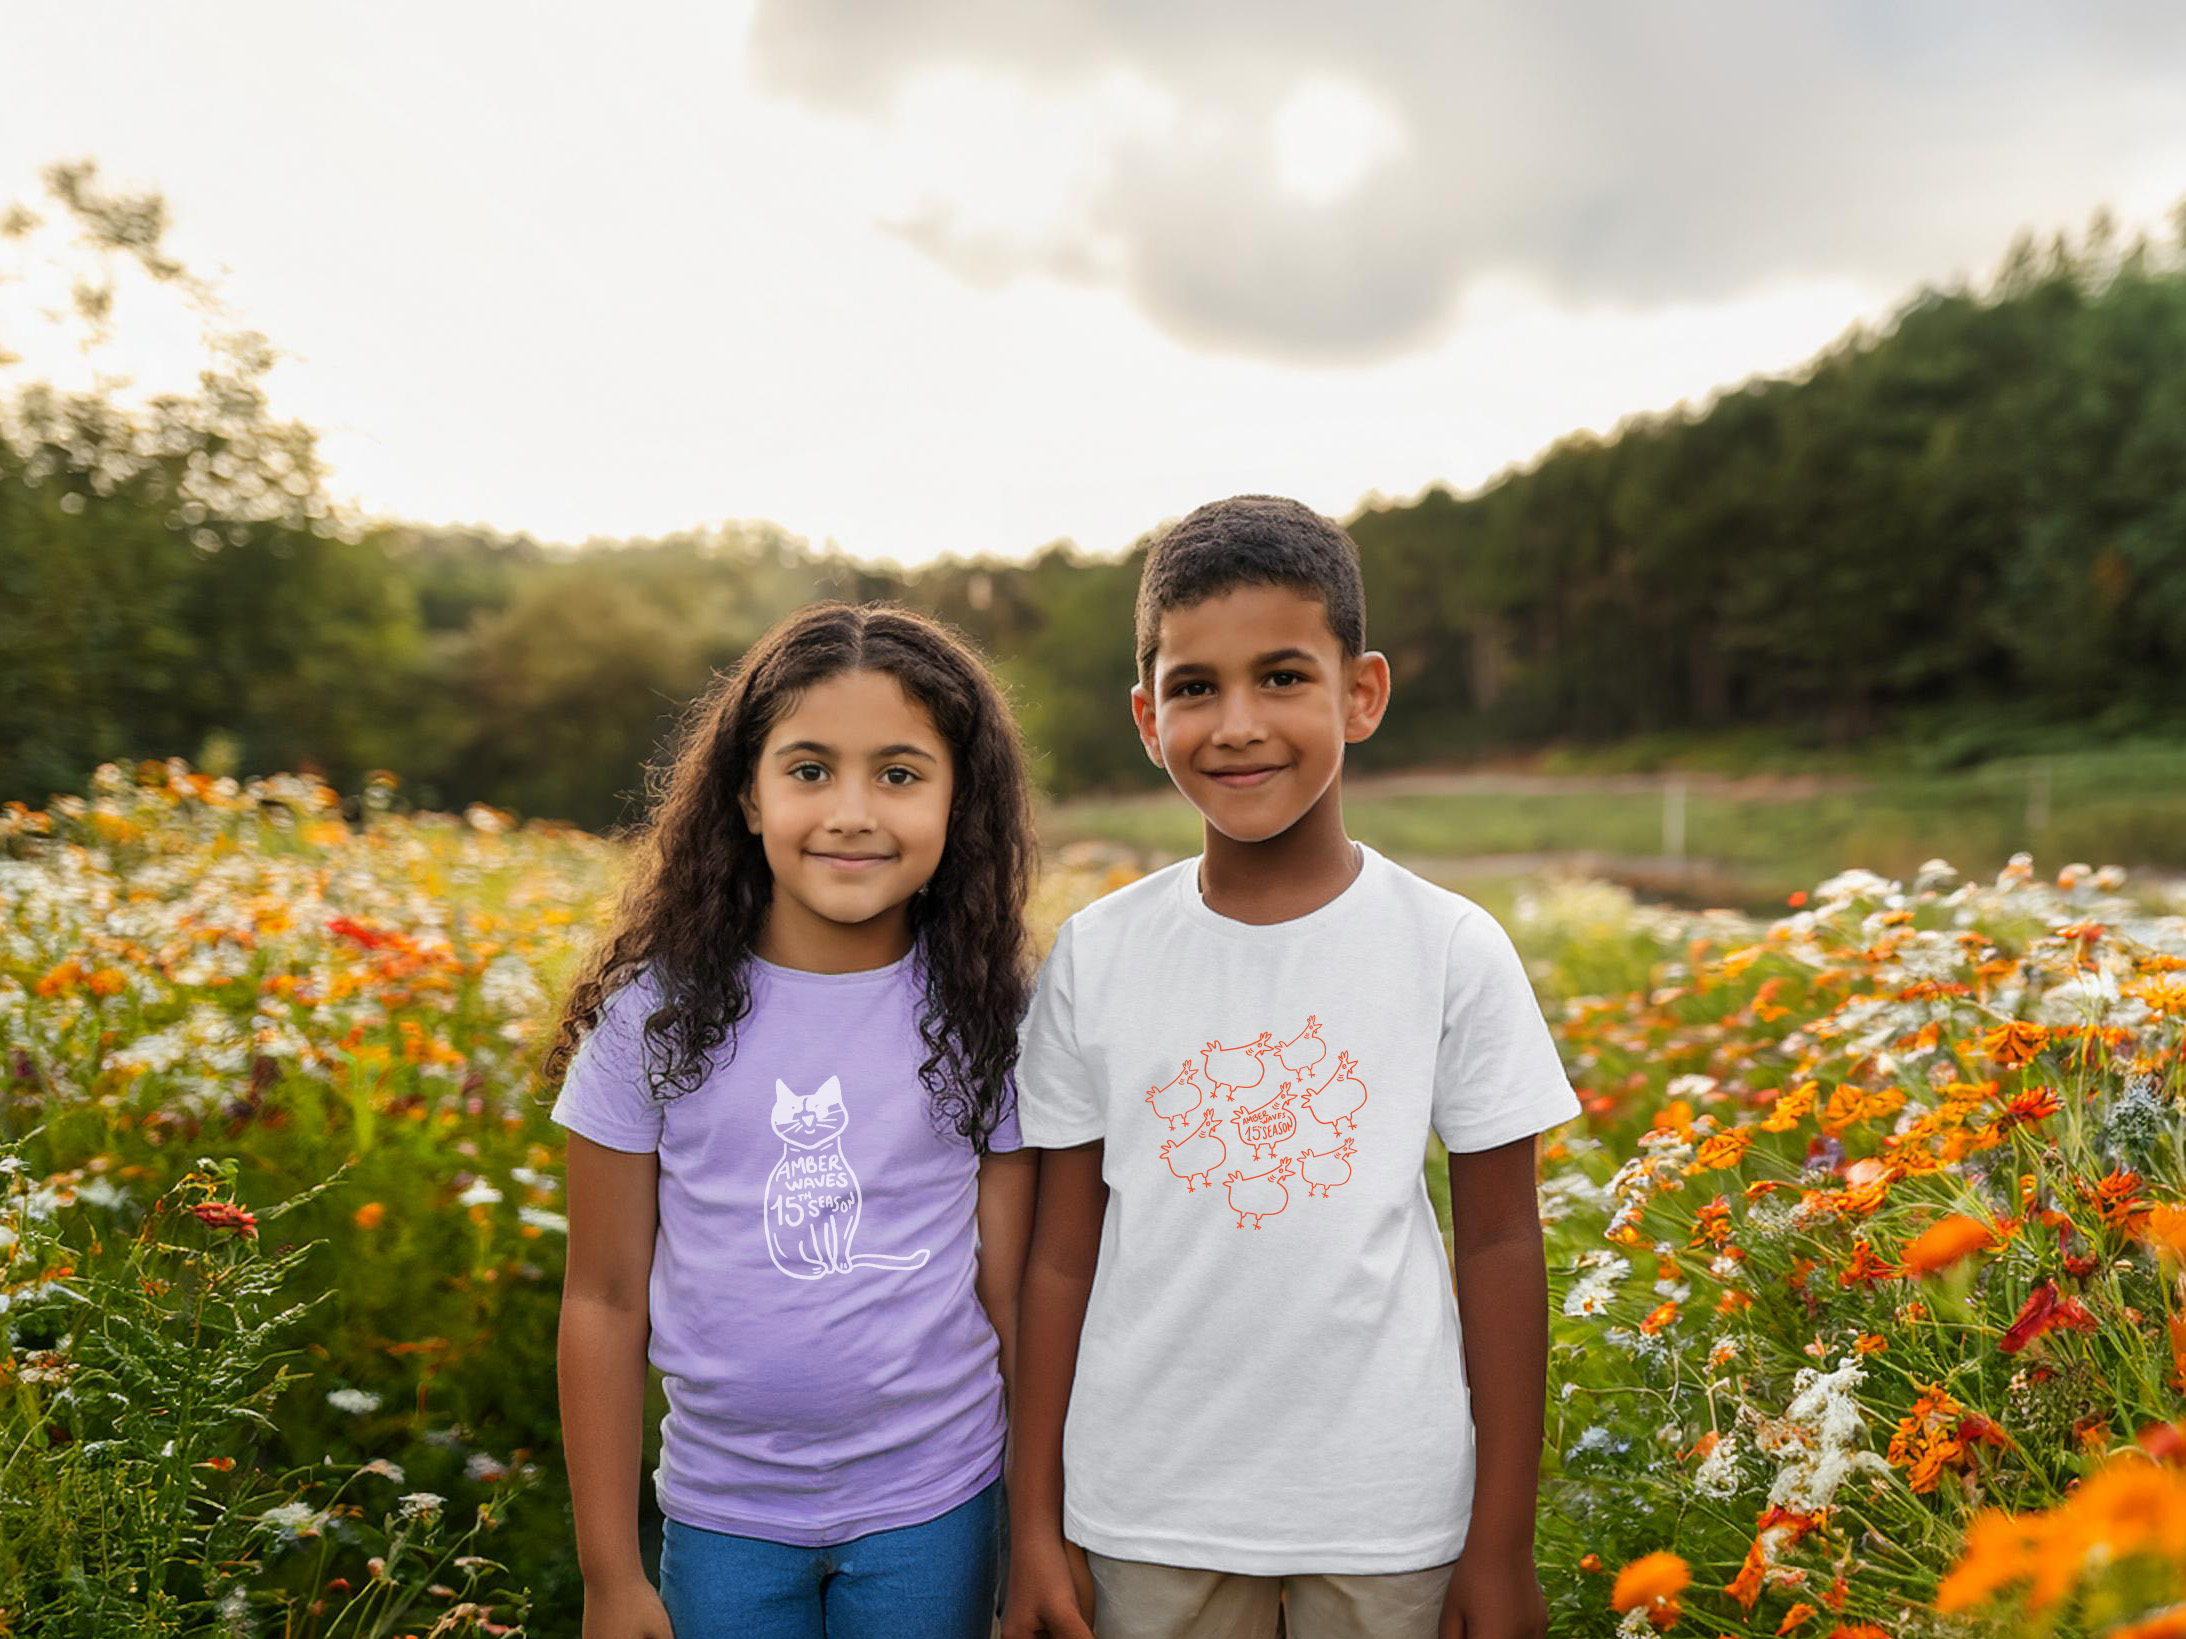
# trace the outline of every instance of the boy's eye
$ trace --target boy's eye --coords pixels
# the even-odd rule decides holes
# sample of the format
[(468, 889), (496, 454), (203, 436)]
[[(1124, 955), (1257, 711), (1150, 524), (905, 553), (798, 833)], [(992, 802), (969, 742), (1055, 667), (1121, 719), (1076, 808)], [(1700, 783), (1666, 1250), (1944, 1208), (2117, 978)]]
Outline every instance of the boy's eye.
[(1211, 689), (1211, 685), (1203, 680), (1191, 679), (1178, 682), (1171, 687), (1171, 697), (1189, 697), (1200, 691)]
[(1268, 681), (1279, 686), (1286, 686), (1303, 681), (1302, 675), (1294, 671), (1278, 670), (1268, 674)]

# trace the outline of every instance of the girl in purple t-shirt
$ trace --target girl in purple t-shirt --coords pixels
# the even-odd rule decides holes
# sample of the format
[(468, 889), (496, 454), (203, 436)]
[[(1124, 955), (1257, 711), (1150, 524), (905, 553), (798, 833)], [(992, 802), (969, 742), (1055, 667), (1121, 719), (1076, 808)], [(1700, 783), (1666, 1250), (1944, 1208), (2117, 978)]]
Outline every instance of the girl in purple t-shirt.
[[(559, 1349), (562, 1410), (588, 1639), (672, 1639), (726, 1635), (985, 1639), (995, 1606), (1005, 1409), (1034, 1170), (1017, 1137), (1010, 1072), (1029, 983), (1022, 915), (1031, 857), (1027, 779), (1011, 715), (978, 659), (941, 627), (901, 608), (828, 604), (794, 615), (765, 636), (687, 715), (612, 925), (574, 982), (546, 1068), (562, 1080), (553, 1118), (568, 1129), (569, 1251)], [(665, 1524), (657, 1594), (639, 1557), (637, 1496), (647, 1359), (663, 1373), (668, 1406), (655, 1485)]]

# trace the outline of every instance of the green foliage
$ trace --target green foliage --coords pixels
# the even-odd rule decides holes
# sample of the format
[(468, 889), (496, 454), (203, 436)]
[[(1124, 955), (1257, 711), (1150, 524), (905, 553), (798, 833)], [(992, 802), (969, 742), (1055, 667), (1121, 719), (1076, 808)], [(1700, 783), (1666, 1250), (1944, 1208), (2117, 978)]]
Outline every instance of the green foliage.
[(509, 1474), (464, 1530), (450, 1530), (444, 1496), (403, 1490), (404, 1471), (387, 1461), (286, 1464), (279, 1408), (311, 1375), (292, 1366), (314, 1311), (336, 1295), (330, 1286), (302, 1298), (320, 1242), (269, 1247), (262, 1235), (327, 1189), (330, 1179), (254, 1213), (236, 1202), (239, 1162), (205, 1160), (140, 1212), (110, 1178), (80, 1173), (41, 1180), (23, 1158), (28, 1141), (0, 1146), (0, 1469), (0, 1632), (71, 1639), (257, 1631), (251, 1611), (286, 1612), (286, 1633), (380, 1635), (467, 1606), (460, 1630), (514, 1632), (524, 1599), (499, 1586), (505, 1567), (474, 1551), (507, 1495), (532, 1475)]
[[(1355, 754), (1362, 770), (1448, 763), (1513, 746), (1638, 744), (1634, 757), (1677, 756), (1681, 744), (1783, 746), (1810, 760), (1895, 730), (1942, 767), (2020, 751), (2052, 729), (2105, 738), (2183, 728), (2176, 679), (2186, 662), (2186, 264), (2178, 244), (2121, 246), (2100, 221), (2079, 247), (2018, 245), (1988, 290), (1923, 290), (1880, 330), (1856, 329), (1791, 377), (1748, 381), (1696, 406), (1632, 418), (1607, 439), (1581, 433), (1469, 497), (1436, 490), (1353, 520), (1369, 585), (1370, 641), (1389, 655), (1398, 687), (1382, 731)], [(478, 801), (602, 827), (634, 815), (643, 764), (679, 708), (776, 617), (817, 596), (900, 598), (944, 616), (983, 645), (1012, 689), (1043, 785), (1056, 796), (1156, 784), (1128, 729), (1136, 555), (1101, 560), (1053, 546), (1026, 563), (943, 562), (910, 572), (854, 564), (760, 526), (568, 549), (472, 531), (340, 526), (322, 492), (308, 430), (268, 418), (258, 381), (274, 357), (261, 338), (229, 332), (210, 293), (160, 253), (160, 202), (101, 193), (88, 166), (54, 172), (49, 192), (95, 255), (183, 291), (206, 313), (211, 359), (200, 392), (142, 408), (29, 388), (0, 403), (0, 624), (0, 795), (38, 803), (103, 761), (231, 748), (239, 771), (311, 767), (352, 791), (371, 767), (392, 767), (432, 805)], [(79, 322), (102, 335), (114, 307), (112, 270), (87, 278)]]

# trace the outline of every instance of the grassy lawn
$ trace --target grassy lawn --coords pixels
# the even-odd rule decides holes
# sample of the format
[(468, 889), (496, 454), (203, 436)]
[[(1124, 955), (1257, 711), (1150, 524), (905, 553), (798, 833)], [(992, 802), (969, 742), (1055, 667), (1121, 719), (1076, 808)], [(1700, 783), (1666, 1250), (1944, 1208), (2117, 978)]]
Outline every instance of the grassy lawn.
[[(1971, 875), (1991, 875), (2013, 852), (2026, 848), (2045, 872), (2074, 860), (2169, 872), (2186, 872), (2186, 745), (2004, 759), (1951, 773), (1883, 772), (1864, 779), (1842, 775), (1813, 795), (1749, 792), (1695, 776), (1684, 799), (1685, 856), (1713, 864), (1710, 881), (1749, 909), (1781, 904), (1784, 895), (1856, 865), (1903, 877), (1928, 858), (1941, 855)], [(1358, 780), (1348, 795), (1345, 817), (1354, 834), (1386, 853), (1435, 864), (1430, 873), (1463, 885), (1470, 875), (1509, 870), (1484, 857), (1589, 852), (1635, 861), (1664, 854), (1666, 802), (1662, 787), (1574, 775), (1531, 778), (1524, 789), (1467, 789), (1461, 775), (1446, 789), (1420, 791), (1415, 783)], [(1172, 794), (1072, 800), (1043, 814), (1043, 836), (1054, 845), (1087, 839), (1113, 841), (1153, 855), (1180, 856), (1198, 849), (1198, 817)]]

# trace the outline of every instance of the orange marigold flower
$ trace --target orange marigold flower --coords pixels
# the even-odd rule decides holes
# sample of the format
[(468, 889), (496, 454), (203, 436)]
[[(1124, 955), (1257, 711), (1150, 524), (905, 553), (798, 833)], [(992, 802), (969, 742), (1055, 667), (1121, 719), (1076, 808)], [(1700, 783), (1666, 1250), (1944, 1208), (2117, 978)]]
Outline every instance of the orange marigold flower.
[(1916, 1493), (1932, 1490), (1944, 1468), (1962, 1455), (1963, 1447), (1952, 1432), (1965, 1409), (1939, 1384), (1924, 1384), (1911, 1410), (1899, 1422), (1885, 1453), (1891, 1464), (1909, 1469), (1908, 1484)]
[(383, 1203), (375, 1201), (360, 1206), (353, 1216), (353, 1223), (359, 1228), (368, 1230), (377, 1228), (384, 1219), (386, 1210)]
[(1927, 1228), (1902, 1251), (1900, 1260), (1902, 1272), (1909, 1276), (1925, 1275), (1950, 1267), (1967, 1256), (1990, 1245), (1993, 1239), (1991, 1228), (1964, 1214), (1952, 1213)]
[(1890, 1639), (1885, 1630), (1876, 1624), (1864, 1623), (1841, 1624), (1832, 1630), (1827, 1639)]
[(1697, 1209), (1694, 1231), (1688, 1242), (1688, 1246), (1699, 1246), (1704, 1242), (1720, 1247), (1727, 1242), (1731, 1229), (1729, 1218), (1730, 1207), (1726, 1198), (1720, 1196)]
[(1605, 1566), (1598, 1553), (1590, 1551), (1578, 1561), (1578, 1565), (1581, 1570), (1589, 1572), (1601, 1572)]
[(1697, 1148), (1694, 1159), (1687, 1169), (1688, 1173), (1733, 1167), (1740, 1161), (1753, 1142), (1753, 1132), (1750, 1127), (1740, 1126), (1707, 1137)]
[(256, 1220), (252, 1213), (231, 1202), (211, 1201), (192, 1205), (189, 1210), (204, 1223), (213, 1228), (236, 1231), (246, 1238), (255, 1239), (257, 1235)]
[(1838, 1272), (1839, 1285), (1849, 1288), (1859, 1285), (1872, 1285), (1892, 1277), (1896, 1272), (1887, 1260), (1880, 1258), (1865, 1239), (1855, 1241), (1852, 1258), (1846, 1268)]
[(1774, 1133), (1789, 1131), (1813, 1108), (1820, 1092), (1819, 1083), (1810, 1080), (1781, 1095), (1775, 1102), (1771, 1112), (1760, 1124), (1763, 1130)]
[(2137, 1172), (2114, 1168), (2091, 1189), (2083, 1185), (2080, 1189), (2081, 1197), (2094, 1205), (2103, 1221), (2111, 1226), (2130, 1230), (2150, 1209), (2150, 1203), (2139, 1194), (2143, 1180)]
[(2122, 994), (2139, 999), (2154, 1013), (2161, 1015), (2186, 1015), (2186, 978), (2173, 977), (2164, 979), (2152, 978), (2125, 982), (2118, 987)]
[(2105, 1639), (2186, 1639), (2186, 1603), (2166, 1607), (2136, 1621), (2108, 1630)]
[(1981, 1037), (1981, 1052), (2006, 1068), (2028, 1063), (2041, 1052), (2048, 1043), (2049, 1033), (2045, 1027), (2031, 1021), (2014, 1019), (1998, 1026)]
[(1679, 1312), (1678, 1302), (1674, 1299), (1667, 1299), (1640, 1322), (1640, 1331), (1651, 1335), (1660, 1331), (1675, 1321)]
[(1786, 1613), (1775, 1632), (1778, 1635), (1783, 1635), (1811, 1620), (1817, 1613), (1817, 1607), (1810, 1603), (1802, 1601), (1793, 1605)]
[(1622, 1612), (1637, 1607), (1670, 1610), (1675, 1608), (1677, 1597), (1690, 1582), (1689, 1568), (1685, 1560), (1669, 1551), (1655, 1551), (1625, 1565), (1618, 1573), (1611, 1595), (1612, 1609)]
[(2014, 1096), (1997, 1123), (2004, 1129), (2045, 1119), (2058, 1113), (2063, 1107), (2059, 1094), (2052, 1088), (2028, 1089)]
[(1880, 1334), (1869, 1333), (1860, 1335), (1855, 1341), (1854, 1346), (1855, 1353), (1862, 1356), (1883, 1352), (1887, 1347), (1886, 1339)]
[(2004, 1587), (2031, 1574), (2033, 1551), (2042, 1534), (2039, 1525), (1995, 1509), (1984, 1509), (1968, 1528), (1960, 1557), (1939, 1583), (1933, 1604), (1939, 1612), (1953, 1613), (1976, 1606)]

